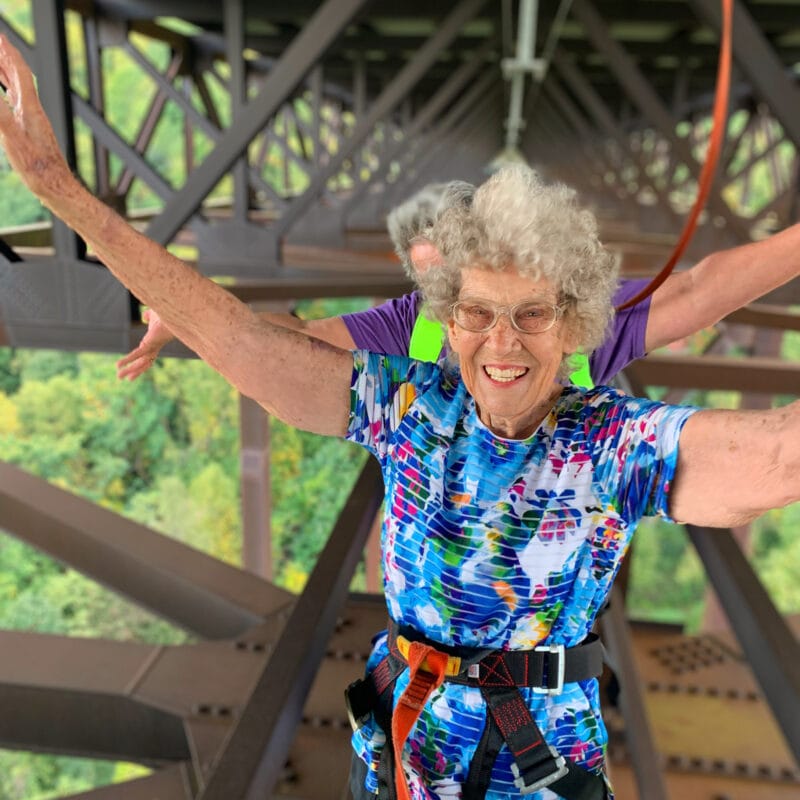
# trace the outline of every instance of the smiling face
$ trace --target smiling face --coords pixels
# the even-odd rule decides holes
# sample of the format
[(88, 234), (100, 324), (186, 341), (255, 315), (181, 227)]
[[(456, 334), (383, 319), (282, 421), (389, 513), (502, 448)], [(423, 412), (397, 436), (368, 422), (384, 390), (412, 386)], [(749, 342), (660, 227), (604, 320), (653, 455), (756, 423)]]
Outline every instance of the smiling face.
[[(573, 353), (576, 347), (568, 322), (562, 317), (547, 331), (534, 334), (521, 333), (513, 328), (507, 314), (503, 314), (489, 331), (482, 333), (467, 331), (457, 325), (452, 318), (447, 324), (451, 349), (459, 357), (462, 379), (476, 402), (480, 419), (491, 431), (500, 436), (517, 439), (529, 436), (545, 417), (561, 390), (556, 378), (564, 353)], [(546, 280), (535, 280), (521, 275), (514, 268), (499, 272), (477, 268), (463, 270), (459, 299), (479, 299), (493, 305), (509, 307), (523, 302), (540, 301), (555, 305), (560, 302), (554, 285)]]

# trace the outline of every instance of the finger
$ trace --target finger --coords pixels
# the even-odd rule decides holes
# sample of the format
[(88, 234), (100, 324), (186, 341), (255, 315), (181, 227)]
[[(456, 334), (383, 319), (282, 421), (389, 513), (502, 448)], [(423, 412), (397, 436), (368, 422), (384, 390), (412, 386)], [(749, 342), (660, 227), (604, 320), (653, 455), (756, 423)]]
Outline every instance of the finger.
[(116, 363), (116, 367), (123, 367), (128, 365), (133, 362), (139, 358), (143, 355), (138, 348), (130, 352), (126, 355), (119, 359)]
[(123, 379), (134, 380), (142, 374), (147, 368), (147, 364), (143, 367), (137, 362), (125, 368), (118, 370), (117, 375), (118, 379), (122, 380)]
[(7, 36), (0, 36), (0, 58), (2, 58), (2, 65), (0, 69), (0, 78), (6, 86), (6, 91), (20, 94), (21, 90), (35, 90), (33, 75), (25, 60), (19, 50), (12, 44)]
[(7, 92), (7, 87), (9, 83), (7, 75), (7, 68), (6, 66), (10, 59), (9, 48), (11, 46), (6, 36), (0, 34), (0, 82), (2, 85), (3, 92)]
[(127, 376), (133, 368), (133, 366), (128, 359), (124, 364), (122, 359), (117, 362), (117, 378), (123, 378)]
[(17, 51), (5, 36), (0, 37), (0, 81), (3, 90), (9, 103), (13, 102), (15, 92), (17, 95), (18, 84), (13, 77), (16, 65), (15, 55)]
[(27, 77), (26, 85), (30, 84), (31, 91), (35, 91), (32, 77), (23, 58), (6, 37), (0, 37), (0, 81), (4, 95), (4, 102), (0, 103), (0, 111), (5, 119), (11, 117), (18, 106), (23, 82)]
[(0, 88), (2, 91), (2, 101), (0, 101), (0, 112), (4, 119), (13, 116), (12, 101), (7, 88), (7, 79), (0, 65)]

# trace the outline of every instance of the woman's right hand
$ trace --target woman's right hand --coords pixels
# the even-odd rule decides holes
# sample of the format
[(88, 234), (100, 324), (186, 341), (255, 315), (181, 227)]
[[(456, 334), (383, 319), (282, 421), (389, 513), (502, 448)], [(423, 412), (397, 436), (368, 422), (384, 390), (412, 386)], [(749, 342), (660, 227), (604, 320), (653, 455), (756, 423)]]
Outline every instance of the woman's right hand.
[(137, 347), (117, 362), (117, 378), (122, 379), (135, 380), (153, 365), (159, 353), (164, 346), (175, 338), (166, 327), (156, 312), (151, 309), (145, 311), (142, 315), (142, 320), (148, 324), (148, 329)]

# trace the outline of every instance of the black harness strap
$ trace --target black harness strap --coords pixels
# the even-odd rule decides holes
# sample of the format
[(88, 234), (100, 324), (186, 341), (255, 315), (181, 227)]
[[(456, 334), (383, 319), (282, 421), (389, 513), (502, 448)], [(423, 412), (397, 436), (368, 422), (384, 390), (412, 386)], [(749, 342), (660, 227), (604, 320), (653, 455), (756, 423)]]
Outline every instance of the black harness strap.
[(462, 789), (462, 800), (483, 800), (490, 784), (491, 776), (495, 762), (504, 743), (503, 738), (492, 715), (488, 712), (483, 732), (470, 765), (470, 769)]
[[(489, 732), (489, 738), (499, 735), (509, 748), (514, 760), (512, 768), (516, 784), (522, 794), (529, 794), (546, 787), (569, 800), (604, 800), (606, 796), (606, 785), (602, 775), (589, 772), (558, 753), (556, 749), (546, 743), (517, 687), (482, 689), (489, 714), (493, 720), (496, 733)], [(489, 747), (497, 746), (490, 741)]]

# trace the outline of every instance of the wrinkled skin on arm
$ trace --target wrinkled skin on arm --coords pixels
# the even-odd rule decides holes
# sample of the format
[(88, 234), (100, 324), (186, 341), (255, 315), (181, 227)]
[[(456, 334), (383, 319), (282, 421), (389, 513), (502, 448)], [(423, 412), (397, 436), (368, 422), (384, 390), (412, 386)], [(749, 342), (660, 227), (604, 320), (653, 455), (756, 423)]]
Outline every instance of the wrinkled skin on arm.
[(800, 400), (785, 407), (763, 411), (706, 410), (696, 413), (687, 421), (680, 438), (677, 472), (670, 494), (670, 513), (677, 521), (713, 527), (729, 527), (746, 524), (770, 509), (782, 507), (800, 500)]
[(723, 251), (713, 253), (688, 270), (672, 274), (653, 294), (648, 319), (645, 343), (647, 352), (666, 345), (714, 324), (727, 315), (787, 282), (800, 276), (800, 223), (766, 239)]

